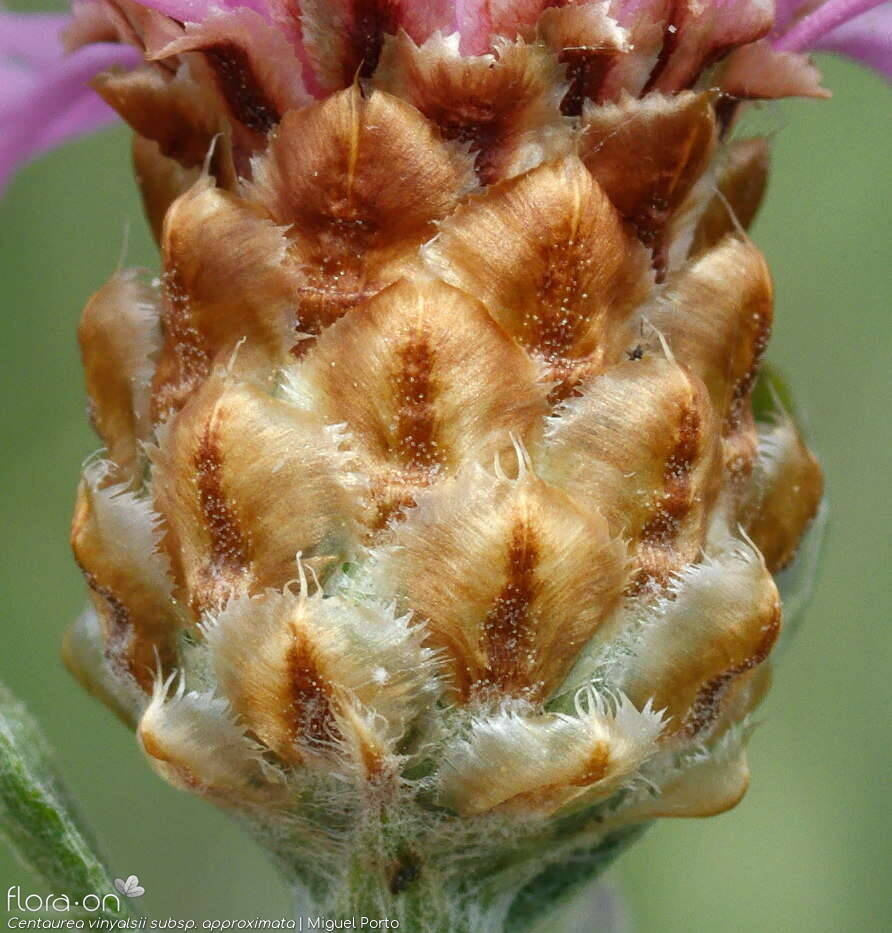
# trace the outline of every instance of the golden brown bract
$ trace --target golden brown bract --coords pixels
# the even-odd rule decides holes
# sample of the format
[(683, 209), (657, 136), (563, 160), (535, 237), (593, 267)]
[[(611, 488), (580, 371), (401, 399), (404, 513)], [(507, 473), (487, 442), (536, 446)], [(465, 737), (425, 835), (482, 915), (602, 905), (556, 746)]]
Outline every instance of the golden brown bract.
[(152, 435), (149, 405), (150, 385), (154, 368), (154, 358), (160, 346), (161, 336), (157, 294), (142, 282), (137, 271), (118, 272), (92, 297), (84, 309), (78, 331), (93, 426), (106, 446), (109, 457), (120, 470), (119, 479), (141, 482), (142, 445)]
[(634, 624), (641, 626), (633, 636), (633, 658), (626, 664), (617, 684), (637, 706), (650, 699), (656, 709), (665, 710), (668, 721), (666, 734), (706, 737), (727, 704), (733, 701), (735, 692), (745, 687), (754, 670), (766, 659), (781, 629), (781, 608), (776, 586), (760, 555), (753, 550), (731, 549), (679, 573), (673, 591), (658, 603), (650, 616)]
[(132, 677), (143, 690), (149, 691), (158, 668), (166, 670), (175, 664), (176, 654), (174, 640), (180, 621), (173, 603), (168, 561), (159, 551), (159, 518), (145, 499), (136, 497), (125, 485), (102, 485), (103, 473), (100, 463), (89, 469), (81, 483), (71, 533), (71, 541), (76, 559), (85, 577), (102, 629), (104, 654), (116, 673)]
[(244, 807), (250, 805), (282, 806), (286, 799), (284, 783), (262, 757), (263, 749), (245, 735), (242, 727), (235, 719), (226, 700), (209, 693), (186, 692), (184, 680), (171, 692), (172, 678), (155, 683), (152, 699), (139, 722), (136, 738), (155, 771), (175, 787), (197, 793), (223, 805)]
[(720, 814), (736, 806), (744, 796), (749, 786), (750, 774), (745, 751), (733, 750), (718, 757), (705, 756), (671, 778), (663, 785), (659, 796), (639, 800), (624, 813), (624, 820), (630, 824), (660, 818), (701, 818)]
[(496, 320), (544, 365), (548, 377), (556, 383), (551, 395), (553, 402), (567, 396), (581, 382), (617, 358), (623, 349), (616, 343), (623, 323), (650, 292), (652, 281), (646, 252), (628, 231), (605, 194), (576, 157), (542, 165), (517, 179), (491, 187), (483, 196), (472, 198), (441, 226), (440, 235), (424, 250), (429, 266), (448, 281), (483, 300)]
[(375, 780), (414, 716), (439, 693), (433, 656), (421, 643), (423, 632), (384, 608), (358, 605), (337, 597), (308, 596), (303, 577), (300, 593), (268, 591), (259, 596), (233, 599), (207, 631), (213, 664), (221, 687), (252, 732), (288, 764), (315, 763), (336, 757), (348, 763), (353, 755), (365, 779)]
[(338, 317), (390, 283), (416, 263), (416, 249), (434, 233), (434, 222), (453, 211), (461, 195), (474, 185), (472, 163), (463, 153), (445, 146), (434, 128), (410, 105), (378, 90), (366, 99), (355, 86), (310, 107), (286, 114), (272, 139), (267, 154), (255, 162), (255, 179), (245, 186), (245, 196), (266, 208), (274, 222), (288, 227), (290, 261), (297, 281), (297, 321), (300, 331), (315, 335)]
[[(634, 774), (653, 752), (663, 726), (660, 716), (648, 706), (639, 712), (625, 698), (610, 704), (585, 691), (577, 702), (574, 716), (503, 709), (491, 717), (477, 719), (469, 737), (454, 741), (447, 750), (441, 786), (441, 799), (466, 816), (494, 810), (521, 815), (547, 815), (564, 808), (604, 800)], [(502, 766), (493, 769), (494, 760)]]
[(199, 180), (199, 169), (186, 169), (177, 161), (163, 155), (155, 142), (134, 133), (132, 144), (132, 157), (135, 179), (139, 188), (145, 215), (157, 244), (161, 242), (164, 220), (172, 203)]
[(608, 370), (581, 389), (581, 395), (560, 408), (546, 435), (543, 475), (589, 507), (598, 509), (607, 519), (614, 534), (621, 534), (630, 544), (637, 566), (637, 582), (667, 583), (672, 573), (696, 558), (704, 542), (709, 517), (723, 480), (719, 425), (703, 383), (659, 350), (646, 352), (640, 360), (629, 360)]
[(751, 394), (760, 362), (770, 336), (773, 314), (773, 287), (764, 258), (751, 241), (728, 235), (713, 249), (688, 264), (670, 281), (658, 307), (647, 314), (648, 320), (663, 333), (678, 361), (701, 378), (708, 388), (715, 409), (722, 421), (726, 465), (732, 477), (745, 478), (751, 469), (756, 453), (757, 441), (751, 407)]
[(473, 462), (491, 463), (495, 454), (511, 449), (511, 437), (532, 441), (546, 411), (545, 390), (531, 361), (491, 318), (479, 301), (439, 281), (423, 279), (396, 283), (326, 331), (291, 375), (291, 389), (304, 407), (319, 413), (328, 424), (345, 424), (350, 448), (357, 456), (360, 470), (368, 477), (371, 511), (367, 520), (372, 529), (381, 528), (400, 507), (413, 504), (415, 492)]
[(540, 45), (504, 41), (496, 42), (493, 55), (470, 57), (460, 55), (456, 43), (436, 35), (418, 48), (403, 32), (386, 43), (374, 85), (409, 102), (437, 126), (445, 138), (469, 147), (480, 183), (487, 185), (527, 170), (544, 160), (569, 151), (573, 145), (570, 125), (559, 112), (563, 86), (561, 70), (554, 55)]
[(759, 426), (759, 457), (740, 507), (740, 514), (747, 531), (764, 556), (768, 566), (774, 573), (782, 569), (793, 559), (803, 534), (818, 511), (823, 495), (823, 476), (817, 460), (804, 443), (792, 419), (782, 414), (774, 424)]
[(293, 334), (293, 321), (296, 287), (293, 274), (285, 263), (287, 243), (284, 233), (265, 217), (256, 207), (214, 186), (210, 178), (204, 177), (173, 204), (167, 214), (162, 239), (162, 251), (165, 264), (163, 318), (165, 335), (153, 382), (153, 415), (158, 421), (183, 405), (190, 395), (208, 378), (215, 363), (231, 364), (236, 372), (253, 374), (260, 382), (269, 382), (273, 369), (285, 359)]
[(642, 242), (652, 250), (656, 269), (661, 272), (666, 260), (664, 233), (673, 215), (681, 206), (710, 161), (715, 147), (716, 131), (712, 92), (697, 93), (687, 92), (673, 96), (649, 94), (639, 100), (625, 94), (616, 103), (597, 106), (587, 105), (583, 113), (580, 154), (583, 161), (622, 215), (633, 224)]
[(225, 122), (213, 105), (213, 97), (194, 80), (185, 66), (181, 66), (174, 72), (158, 67), (148, 67), (125, 73), (106, 72), (94, 80), (93, 85), (102, 98), (119, 113), (138, 134), (156, 143), (161, 153), (187, 167), (201, 166), (207, 157), (214, 135), (224, 130)]
[(218, 371), (164, 429), (159, 446), (153, 453), (152, 486), (157, 507), (165, 520), (164, 548), (170, 557), (177, 588), (197, 622), (203, 613), (218, 610), (233, 596), (281, 586), (296, 576), (296, 556), (301, 552), (308, 563), (322, 573), (347, 556), (354, 541), (358, 498), (350, 486), (349, 464), (339, 450), (337, 440), (318, 418), (269, 395), (258, 387)]
[(770, 146), (766, 138), (754, 137), (730, 143), (722, 154), (716, 181), (716, 193), (710, 200), (698, 222), (690, 252), (694, 256), (717, 245), (727, 234), (750, 227), (760, 206), (767, 185), (769, 165)]
[(331, 680), (311, 627), (311, 607), (308, 601), (271, 593), (262, 598), (233, 600), (210, 633), (215, 665), (222, 688), (256, 735), (287, 762), (301, 763), (308, 752), (333, 746), (340, 735), (336, 720), (337, 688)]
[(379, 586), (399, 592), (405, 605), (427, 623), (432, 644), (445, 649), (453, 695), (461, 702), (488, 696), (516, 696), (543, 700), (558, 686), (576, 654), (613, 607), (628, 579), (626, 547), (610, 534), (605, 519), (529, 473), (521, 461), (519, 477), (511, 479), (474, 468), (420, 496), (418, 508), (394, 529), (382, 551), (376, 577)]

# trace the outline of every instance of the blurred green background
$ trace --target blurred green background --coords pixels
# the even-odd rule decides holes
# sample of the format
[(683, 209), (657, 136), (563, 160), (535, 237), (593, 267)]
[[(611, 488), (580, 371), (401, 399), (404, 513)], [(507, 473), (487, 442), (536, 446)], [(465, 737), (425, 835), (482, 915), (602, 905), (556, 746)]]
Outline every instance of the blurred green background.
[[(827, 472), (832, 517), (820, 578), (804, 626), (785, 658), (751, 746), (752, 786), (743, 803), (730, 814), (704, 821), (664, 821), (622, 859), (612, 876), (624, 887), (638, 933), (759, 931), (763, 933), (868, 933), (891, 929), (892, 820), (888, 803), (892, 758), (890, 727), (890, 529), (892, 281), (889, 258), (892, 206), (892, 91), (881, 80), (847, 63), (827, 60), (826, 78), (835, 95), (831, 102), (791, 102), (762, 114), (763, 125), (777, 132), (771, 192), (754, 231), (777, 277), (777, 322), (769, 357), (789, 375)], [(211, 806), (165, 786), (148, 770), (130, 734), (68, 677), (59, 660), (59, 636), (84, 601), (84, 587), (68, 551), (68, 525), (80, 463), (97, 445), (88, 427), (74, 330), (82, 304), (118, 264), (128, 228), (127, 264), (156, 266), (130, 175), (127, 133), (120, 127), (52, 154), (24, 169), (0, 204), (0, 255), (2, 419), (0, 578), (2, 617), (0, 675), (32, 708), (57, 748), (60, 766), (104, 843), (116, 875), (138, 874), (147, 891), (143, 905), (152, 917), (213, 918), (289, 916), (289, 893), (254, 843)], [(0, 891), (17, 882), (27, 892), (40, 888), (0, 845)]]

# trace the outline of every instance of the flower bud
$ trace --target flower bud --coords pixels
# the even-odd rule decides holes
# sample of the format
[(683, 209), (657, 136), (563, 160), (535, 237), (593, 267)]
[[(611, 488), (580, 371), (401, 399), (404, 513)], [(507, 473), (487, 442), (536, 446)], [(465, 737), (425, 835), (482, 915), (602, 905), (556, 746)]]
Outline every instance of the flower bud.
[[(147, 210), (160, 237), (162, 273), (156, 289), (120, 272), (86, 306), (80, 333), (94, 423), (107, 452), (84, 472), (71, 539), (94, 603), (67, 643), (68, 664), (137, 729), (141, 747), (159, 775), (237, 814), (300, 878), (319, 908), (343, 917), (369, 903), (417, 929), (498, 929), (512, 903), (529, 903), (569, 866), (602, 866), (649, 818), (722, 812), (746, 791), (749, 718), (768, 686), (767, 661), (784, 622), (774, 574), (790, 563), (821, 499), (821, 472), (787, 415), (757, 422), (751, 399), (773, 320), (773, 290), (764, 259), (745, 233), (766, 185), (767, 143), (729, 140), (736, 109), (713, 82), (715, 60), (769, 34), (773, 16), (765, 4), (543, 4), (360, 3), (302, 3), (300, 19), (282, 4), (173, 17), (144, 11), (128, 20), (127, 35), (147, 56), (139, 70), (102, 77), (99, 90), (133, 127)], [(738, 93), (746, 56), (724, 74)]]

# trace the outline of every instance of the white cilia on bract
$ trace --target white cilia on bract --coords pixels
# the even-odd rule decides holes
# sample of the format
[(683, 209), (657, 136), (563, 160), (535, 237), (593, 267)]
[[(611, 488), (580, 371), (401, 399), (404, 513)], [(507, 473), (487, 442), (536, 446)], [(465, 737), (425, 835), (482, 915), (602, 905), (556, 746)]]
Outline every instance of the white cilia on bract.
[[(734, 806), (748, 786), (744, 750), (751, 714), (768, 687), (768, 657), (783, 627), (775, 574), (790, 563), (822, 500), (821, 472), (786, 412), (754, 412), (753, 393), (772, 323), (773, 293), (764, 259), (745, 233), (766, 186), (768, 142), (735, 133), (750, 100), (825, 93), (806, 46), (856, 52), (888, 72), (888, 43), (863, 41), (889, 11), (863, 2), (773, 6), (761, 0), (423, 3), (410, 0), (247, 0), (245, 5), (188, 0), (78, 0), (64, 34), (68, 55), (22, 77), (16, 140), (1, 168), (116, 110), (133, 128), (135, 170), (162, 254), (161, 279), (120, 271), (90, 299), (79, 327), (93, 422), (106, 451), (83, 472), (71, 539), (93, 603), (66, 638), (66, 661), (82, 682), (135, 727), (142, 749), (161, 776), (230, 810), (266, 844), (313, 905), (330, 916), (386, 915), (417, 931), (522, 930), (601, 867), (653, 817), (710, 815)], [(57, 121), (54, 133), (29, 124), (26, 102), (41, 99)], [(86, 97), (82, 123), (73, 118), (72, 88)]]

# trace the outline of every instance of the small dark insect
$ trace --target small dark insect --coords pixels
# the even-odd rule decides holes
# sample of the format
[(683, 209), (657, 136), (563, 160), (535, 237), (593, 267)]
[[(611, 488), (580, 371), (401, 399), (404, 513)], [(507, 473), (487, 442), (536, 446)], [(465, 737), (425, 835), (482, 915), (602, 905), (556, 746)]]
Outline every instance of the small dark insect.
[(629, 360), (635, 361), (643, 359), (644, 354), (644, 348), (640, 343), (630, 350), (626, 351), (626, 354)]
[(420, 870), (419, 866), (412, 856), (404, 856), (396, 865), (390, 877), (389, 889), (392, 894), (396, 895), (403, 891), (418, 877)]

